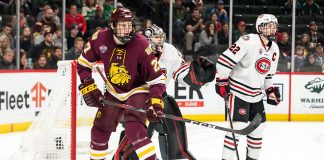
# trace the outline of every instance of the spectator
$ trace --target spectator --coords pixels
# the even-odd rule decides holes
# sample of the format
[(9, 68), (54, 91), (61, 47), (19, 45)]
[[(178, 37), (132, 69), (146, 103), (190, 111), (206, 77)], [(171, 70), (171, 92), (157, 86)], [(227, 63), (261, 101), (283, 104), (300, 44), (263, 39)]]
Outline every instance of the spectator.
[(201, 0), (193, 0), (191, 1), (186, 4), (187, 7), (187, 11), (188, 9), (190, 13), (191, 12), (192, 13), (194, 9), (198, 7), (199, 4), (203, 4), (203, 1)]
[(44, 15), (46, 10), (52, 7), (48, 4), (44, 4), (44, 5), (41, 9), (41, 13), (40, 11), (37, 15), (37, 20), (35, 21), (41, 21)]
[(10, 49), (9, 40), (8, 36), (4, 35), (0, 35), (0, 59), (1, 59), (5, 51), (5, 50)]
[(318, 27), (316, 22), (315, 21), (311, 21), (309, 24), (309, 29), (308, 34), (310, 38), (310, 41), (314, 43), (320, 43), (324, 44), (324, 38), (323, 34), (318, 32)]
[(289, 36), (287, 32), (282, 32), (281, 37), (281, 41), (278, 42), (278, 46), (280, 51), (280, 54), (285, 57), (287, 56), (291, 56), (291, 43), (289, 41)]
[(217, 19), (217, 14), (216, 13), (212, 13), (210, 16), (209, 22), (210, 21), (215, 24), (216, 24), (217, 33), (220, 33), (222, 30), (222, 25)]
[(188, 54), (192, 54), (193, 50), (193, 45), (195, 41), (198, 41), (198, 38), (200, 33), (203, 28), (204, 30), (203, 18), (202, 20), (201, 15), (198, 9), (196, 8), (195, 8), (192, 13), (191, 17), (185, 22), (185, 27), (186, 31), (185, 35), (186, 47), (186, 53)]
[(151, 27), (152, 25), (152, 20), (150, 19), (145, 19), (142, 24), (141, 27), (138, 32), (139, 33), (143, 35), (144, 35), (144, 33), (146, 29)]
[(305, 34), (302, 34), (300, 38), (298, 40), (296, 44), (299, 45), (301, 45), (304, 49), (305, 53), (304, 51), (305, 56), (306, 56), (308, 52), (306, 48), (308, 47), (309, 41), (309, 35), (307, 33), (303, 33)]
[(11, 23), (7, 23), (2, 29), (2, 33), (1, 31), (0, 36), (2, 35), (6, 35), (7, 36), (9, 40), (9, 44), (10, 48), (14, 48), (14, 44), (15, 42), (13, 36), (11, 35), (12, 33), (12, 25)]
[(65, 26), (67, 30), (70, 30), (72, 24), (76, 24), (80, 30), (83, 36), (85, 34), (87, 30), (86, 25), (86, 21), (84, 20), (84, 16), (81, 14), (77, 12), (77, 6), (74, 4), (72, 4), (69, 9), (69, 13), (65, 15), (66, 22), (66, 26)]
[(9, 48), (10, 49), (6, 49), (3, 54), (2, 59), (0, 59), (0, 69), (7, 70), (7, 69), (9, 70), (16, 69), (16, 67), (14, 63), (14, 56), (15, 58), (14, 52), (13, 50)]
[(34, 47), (34, 51), (32, 52), (31, 57), (34, 59), (40, 55), (44, 55), (48, 56), (45, 58), (50, 59), (52, 55), (52, 54), (54, 51), (53, 39), (52, 38), (53, 34), (50, 32), (45, 32), (44, 35), (44, 41), (38, 45)]
[(185, 33), (184, 29), (184, 25), (186, 18), (187, 12), (185, 7), (183, 6), (182, 1), (183, 0), (175, 0), (175, 3), (173, 7), (173, 37), (175, 42), (173, 42), (179, 45), (182, 45), (183, 39)]
[(315, 54), (311, 53), (309, 53), (306, 57), (305, 61), (301, 67), (300, 68), (300, 72), (322, 72), (322, 66), (318, 65), (318, 63), (316, 63), (316, 61)]
[(85, 2), (83, 7), (82, 8), (82, 15), (83, 15), (85, 20), (89, 20), (91, 18), (95, 16), (97, 4), (97, 0), (86, 0), (86, 2)]
[(320, 66), (322, 66), (324, 70), (324, 53), (322, 44), (318, 44), (315, 49), (315, 56), (316, 60)]
[(19, 67), (20, 70), (33, 69), (29, 66), (28, 62), (28, 58), (27, 53), (23, 50), (21, 50), (20, 53), (20, 69)]
[[(53, 41), (54, 45), (62, 48), (63, 47), (62, 42), (63, 44), (63, 37), (62, 27), (60, 26), (58, 26), (57, 30), (54, 32), (53, 37)], [(64, 38), (65, 39), (64, 41), (64, 45), (67, 46), (66, 38)]]
[[(20, 17), (19, 23), (19, 27), (22, 28), (26, 27), (28, 26), (27, 19), (25, 15), (23, 10), (21, 9), (20, 8), (19, 19)], [(11, 24), (13, 24), (14, 31), (13, 29), (13, 35), (16, 35), (16, 27), (18, 23), (17, 22), (17, 17), (15, 16), (14, 17), (13, 15), (12, 20)]]
[(53, 12), (54, 22), (55, 23), (57, 27), (62, 26), (61, 21), (58, 15), (60, 11), (60, 9), (58, 5), (54, 4), (52, 7)]
[(77, 59), (80, 55), (82, 51), (84, 44), (84, 42), (82, 38), (78, 37), (74, 40), (74, 47), (73, 47), (69, 50), (65, 56), (65, 59), (68, 60), (73, 60)]
[(302, 14), (305, 15), (322, 15), (322, 11), (320, 9), (319, 5), (312, 0), (307, 0), (303, 3), (302, 8)]
[[(281, 7), (282, 11), (282, 14), (289, 15), (291, 15), (292, 11), (292, 8), (293, 0), (287, 0), (287, 2), (285, 2), (284, 6)], [(296, 14), (297, 16), (301, 15), (301, 3), (297, 1), (296, 2)]]
[(221, 0), (219, 0), (218, 2), (217, 0), (216, 7), (210, 11), (210, 14), (215, 13), (216, 13), (217, 16), (218, 14), (218, 18), (217, 18), (219, 22), (223, 23), (221, 24), (228, 23), (228, 16), (227, 12), (224, 8), (224, 2)]
[(35, 61), (33, 65), (33, 69), (39, 70), (40, 69), (48, 69), (47, 58), (46, 58), (47, 56), (43, 54), (40, 54)]
[(67, 38), (67, 45), (68, 49), (67, 47), (68, 50), (72, 48), (74, 46), (74, 42), (75, 38), (80, 37), (82, 36), (78, 29), (78, 26), (76, 24), (72, 24), (70, 28), (70, 32), (68, 34), (66, 40)]
[(54, 49), (53, 55), (52, 55), (50, 60), (48, 62), (48, 68), (51, 69), (56, 69), (58, 68), (57, 63), (58, 61), (62, 60), (62, 55), (63, 51), (62, 53), (62, 48), (56, 46)]
[(91, 18), (91, 19), (87, 21), (88, 35), (92, 35), (95, 31), (106, 28), (108, 28), (108, 20), (104, 18), (103, 13), (103, 7), (100, 5), (98, 5), (96, 9), (96, 13), (95, 16)]
[(104, 12), (103, 14), (106, 19), (110, 19), (110, 17), (114, 8), (114, 0), (104, 0), (104, 2), (103, 6), (104, 10), (103, 12)]
[(207, 23), (206, 21), (206, 26), (204, 30), (200, 33), (199, 40), (199, 42), (195, 44), (195, 51), (196, 51), (202, 46), (207, 46), (216, 45), (218, 44), (218, 40), (216, 26), (215, 24), (208, 21)]
[(233, 43), (237, 41), (240, 37), (247, 34), (246, 30), (246, 26), (245, 21), (241, 20), (237, 22), (236, 27), (237, 29), (233, 31), (233, 35), (232, 38), (233, 36), (232, 40), (233, 38)]
[(53, 13), (53, 10), (50, 8), (49, 8), (45, 10), (44, 13), (44, 14), (42, 18), (39, 22), (43, 23), (41, 24), (43, 25), (47, 25), (51, 27), (51, 31), (52, 33), (56, 31), (57, 27), (57, 23), (56, 25)]
[(300, 67), (301, 67), (305, 60), (304, 47), (303, 47), (299, 45), (297, 47), (296, 45), (295, 56), (294, 60), (295, 60), (294, 66), (294, 70), (298, 72), (300, 71)]
[[(34, 40), (33, 39), (34, 43), (35, 46), (39, 44), (44, 41), (44, 36), (43, 36), (45, 32), (52, 32), (51, 27), (47, 25), (43, 25), (39, 22), (36, 22), (35, 29), (33, 34)], [(40, 27), (41, 29), (39, 30), (38, 28)]]
[(229, 42), (229, 27), (228, 23), (224, 23), (222, 29), (223, 30), (219, 33), (218, 38), (219, 38), (218, 43), (221, 44), (228, 44)]
[(24, 27), (22, 33), (22, 34), (20, 38), (20, 49), (22, 49), (27, 52), (30, 53), (30, 49), (32, 48), (33, 42), (30, 28), (28, 27)]

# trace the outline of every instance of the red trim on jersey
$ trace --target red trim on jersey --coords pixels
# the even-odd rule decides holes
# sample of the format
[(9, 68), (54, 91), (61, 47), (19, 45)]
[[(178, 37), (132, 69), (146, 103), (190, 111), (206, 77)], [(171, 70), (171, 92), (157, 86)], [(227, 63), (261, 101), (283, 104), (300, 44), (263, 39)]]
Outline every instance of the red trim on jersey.
[(256, 95), (257, 94), (261, 92), (259, 91), (250, 91), (241, 87), (236, 85), (232, 82), (230, 82), (231, 86), (233, 86), (239, 89), (248, 93)]
[(219, 57), (219, 61), (220, 60), (228, 64), (229, 66), (233, 67), (235, 66), (226, 60), (221, 57), (223, 56)]
[(185, 64), (183, 65), (175, 71), (173, 75), (173, 79), (175, 79), (177, 74), (179, 73), (177, 72), (179, 72), (184, 68), (190, 66), (187, 64)]

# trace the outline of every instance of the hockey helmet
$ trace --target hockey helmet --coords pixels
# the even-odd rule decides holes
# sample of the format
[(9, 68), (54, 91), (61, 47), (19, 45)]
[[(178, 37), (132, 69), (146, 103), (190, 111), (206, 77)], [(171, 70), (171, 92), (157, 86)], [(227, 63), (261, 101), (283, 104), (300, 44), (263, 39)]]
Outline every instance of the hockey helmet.
[[(128, 9), (124, 7), (118, 7), (114, 9), (110, 18), (110, 26), (118, 40), (122, 41), (121, 42), (126, 44), (127, 43), (132, 39), (135, 33), (135, 27), (134, 18), (131, 11)], [(120, 30), (118, 26), (117, 27), (118, 22), (124, 22), (126, 21), (130, 21), (132, 24), (131, 28), (127, 28), (123, 30)], [(128, 33), (124, 30), (130, 30), (130, 32)], [(127, 35), (122, 35), (125, 34)], [(126, 27), (128, 27), (127, 25)]]
[(270, 14), (262, 14), (257, 18), (256, 23), (256, 29), (257, 33), (261, 34), (262, 35), (268, 39), (268, 40), (273, 41), (275, 38), (275, 33), (273, 33), (268, 34), (262, 30), (267, 29), (272, 29), (270, 28), (266, 28), (268, 27), (267, 25), (272, 23), (273, 25), (270, 27), (274, 27), (275, 31), (277, 31), (278, 24), (278, 20), (277, 19), (274, 15)]
[(162, 52), (163, 44), (165, 42), (166, 36), (162, 28), (158, 27), (157, 25), (153, 24), (153, 25), (145, 30), (144, 35), (148, 40), (150, 43), (150, 44), (154, 51), (154, 54), (159, 54), (157, 53)]

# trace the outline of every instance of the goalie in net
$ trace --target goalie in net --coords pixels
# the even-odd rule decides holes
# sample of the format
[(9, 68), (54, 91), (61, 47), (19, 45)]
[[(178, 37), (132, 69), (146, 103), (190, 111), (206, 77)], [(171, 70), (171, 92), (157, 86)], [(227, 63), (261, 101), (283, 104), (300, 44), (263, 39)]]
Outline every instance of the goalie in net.
[[(212, 55), (210, 47), (202, 47), (197, 51), (195, 52), (196, 58), (190, 63), (185, 63), (180, 52), (175, 47), (170, 44), (165, 42), (165, 34), (161, 28), (153, 24), (153, 26), (145, 30), (144, 35), (149, 41), (154, 51), (154, 53), (163, 72), (167, 78), (167, 85), (172, 78), (184, 86), (190, 86), (195, 89), (199, 89), (203, 85), (214, 80), (216, 72), (216, 68), (214, 63), (205, 57)], [(162, 119), (162, 122), (151, 122), (148, 127), (149, 136), (152, 137), (153, 129), (159, 133), (159, 141), (161, 157), (166, 160), (177, 159), (187, 159), (191, 160), (196, 159), (188, 150), (186, 127), (184, 122), (167, 119)], [(131, 159), (133, 160), (138, 159), (131, 144), (126, 136), (124, 136), (122, 131), (121, 135), (122, 139), (113, 160)], [(165, 106), (163, 110), (164, 113), (182, 117), (180, 110), (174, 98), (164, 93), (163, 95)]]

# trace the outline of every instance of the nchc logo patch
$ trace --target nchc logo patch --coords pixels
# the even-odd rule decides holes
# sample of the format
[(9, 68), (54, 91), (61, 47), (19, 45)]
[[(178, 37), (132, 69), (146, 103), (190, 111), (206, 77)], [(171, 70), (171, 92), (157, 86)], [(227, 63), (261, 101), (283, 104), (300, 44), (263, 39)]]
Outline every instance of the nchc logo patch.
[(263, 57), (263, 58), (258, 59), (255, 64), (255, 67), (258, 72), (262, 74), (265, 74), (270, 70), (271, 66), (271, 61), (268, 59)]
[(304, 87), (309, 90), (311, 91), (309, 92), (315, 92), (319, 94), (323, 89), (324, 87), (324, 80), (323, 80), (318, 77), (316, 78), (315, 79), (308, 82)]

